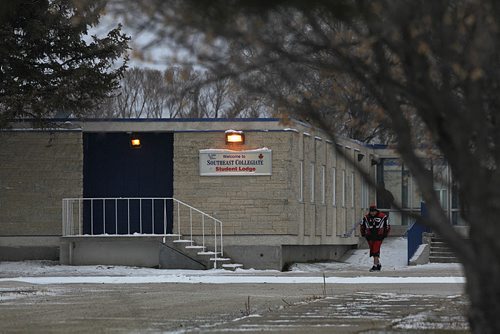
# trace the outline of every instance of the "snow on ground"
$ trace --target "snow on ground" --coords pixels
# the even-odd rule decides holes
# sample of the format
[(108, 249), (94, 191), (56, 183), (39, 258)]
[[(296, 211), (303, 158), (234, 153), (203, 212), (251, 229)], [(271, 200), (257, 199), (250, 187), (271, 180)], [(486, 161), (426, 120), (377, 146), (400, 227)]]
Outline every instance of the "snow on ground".
[[(369, 257), (369, 249), (357, 249), (349, 251), (344, 257), (344, 261), (340, 262), (332, 262), (305, 264), (293, 264), (290, 269), (293, 271), (313, 271), (346, 270), (366, 270), (373, 265), (373, 259)], [(388, 238), (382, 243), (380, 260), (383, 270), (399, 270), (407, 267), (407, 239), (400, 237), (396, 238)]]
[[(385, 239), (382, 245), (381, 250), (380, 263), (381, 261), (383, 271), (406, 270), (411, 271), (417, 268), (419, 271), (443, 269), (460, 269), (462, 265), (455, 263), (433, 263), (415, 266), (407, 266), (407, 239), (402, 237), (393, 237)], [(373, 266), (373, 258), (369, 257), (369, 249), (352, 249), (344, 256), (342, 261), (334, 262), (306, 263), (297, 263), (291, 266), (290, 270), (296, 272), (311, 272), (338, 271), (367, 270)]]
[(333, 284), (434, 284), (439, 283), (446, 284), (465, 283), (465, 278), (456, 276), (440, 277), (375, 277), (371, 276), (357, 277), (326, 277), (326, 278), (315, 276), (268, 276), (212, 275), (203, 276), (199, 275), (195, 276), (179, 275), (162, 275), (160, 276), (87, 276), (57, 277), (24, 277), (6, 278), (0, 279), (0, 282), (5, 281), (12, 281), (29, 283), (34, 284), (84, 284), (88, 283), (97, 284), (137, 284), (160, 283), (223, 284)]
[(0, 281), (16, 281), (39, 284), (90, 283), (106, 283), (115, 284), (138, 283), (209, 283), (216, 284), (239, 283), (313, 283), (322, 284), (324, 279), (318, 272), (328, 272), (326, 283), (348, 284), (383, 283), (464, 283), (464, 278), (460, 276), (432, 277), (425, 277), (421, 275), (410, 277), (383, 277), (383, 271), (410, 271), (416, 268), (420, 271), (440, 269), (460, 269), (460, 264), (432, 264), (408, 267), (407, 263), (406, 238), (387, 238), (383, 245), (381, 253), (382, 273), (377, 273), (377, 278), (367, 274), (362, 277), (333, 277), (332, 272), (366, 270), (372, 266), (372, 260), (368, 255), (368, 249), (359, 249), (350, 251), (342, 262), (334, 262), (295, 264), (291, 266), (291, 272), (285, 273), (274, 270), (239, 269), (234, 272), (223, 270), (172, 270), (106, 265), (88, 266), (65, 266), (49, 261), (0, 262)]

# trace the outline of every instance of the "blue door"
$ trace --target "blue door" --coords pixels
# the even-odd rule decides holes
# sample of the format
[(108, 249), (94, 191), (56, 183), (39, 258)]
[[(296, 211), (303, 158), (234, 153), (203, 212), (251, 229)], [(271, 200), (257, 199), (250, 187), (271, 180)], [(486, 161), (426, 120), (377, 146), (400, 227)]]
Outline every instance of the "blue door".
[[(137, 133), (133, 134), (141, 141), (141, 148), (132, 148), (130, 144), (131, 135), (127, 133), (84, 133), (83, 198), (153, 198), (160, 197), (164, 198), (173, 196), (173, 133)], [(167, 201), (146, 199), (118, 200), (105, 200), (85, 201), (83, 208), (83, 234), (131, 234), (136, 233), (151, 234), (172, 233), (172, 201)]]

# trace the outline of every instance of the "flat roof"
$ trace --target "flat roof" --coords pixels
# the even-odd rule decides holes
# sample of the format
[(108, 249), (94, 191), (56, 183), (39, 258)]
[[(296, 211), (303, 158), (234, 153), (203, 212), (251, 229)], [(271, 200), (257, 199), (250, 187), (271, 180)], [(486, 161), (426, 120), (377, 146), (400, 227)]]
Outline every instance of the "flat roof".
[[(302, 133), (307, 136), (314, 132), (314, 139), (324, 140), (329, 143), (331, 142), (324, 133), (307, 122), (291, 118), (286, 119), (278, 118), (54, 118), (50, 119), (45, 119), (47, 128), (33, 127), (32, 123), (33, 119), (24, 119), (14, 123), (12, 129), (5, 129), (1, 131), (80, 131), (85, 133), (100, 132), (194, 132), (202, 133), (207, 132), (223, 132), (227, 130), (238, 130), (250, 132), (289, 132)], [(342, 146), (347, 144), (372, 149), (379, 149), (382, 147), (374, 147), (352, 139), (341, 137), (336, 137), (337, 143)], [(55, 122), (60, 127), (54, 127)]]

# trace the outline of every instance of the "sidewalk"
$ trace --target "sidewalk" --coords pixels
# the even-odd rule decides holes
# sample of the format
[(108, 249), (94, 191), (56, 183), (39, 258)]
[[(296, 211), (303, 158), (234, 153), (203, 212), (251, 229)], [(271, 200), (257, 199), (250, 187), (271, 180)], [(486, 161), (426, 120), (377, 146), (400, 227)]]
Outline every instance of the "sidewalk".
[[(383, 267), (381, 272), (369, 273), (370, 262), (363, 250), (356, 250), (342, 263), (295, 264), (290, 272), (266, 270), (239, 270), (232, 272), (221, 270), (196, 271), (190, 270), (168, 270), (107, 266), (60, 266), (52, 262), (0, 262), (0, 320), (2, 333), (89, 333), (141, 333), (145, 332), (180, 333), (260, 332), (269, 331), (284, 333), (433, 333), (443, 329), (458, 333), (466, 333), (468, 329), (465, 316), (467, 307), (462, 269), (459, 264), (426, 265), (409, 267), (404, 264), (402, 257), (382, 258)], [(401, 240), (393, 239), (394, 249), (400, 248)], [(389, 242), (385, 250), (392, 249)]]
[(118, 276), (137, 277), (171, 275), (175, 275), (179, 277), (202, 276), (252, 276), (303, 277), (307, 276), (316, 277), (326, 276), (351, 277), (365, 276), (376, 277), (434, 277), (463, 276), (461, 264), (432, 264), (413, 266), (407, 266), (406, 238), (388, 238), (383, 244), (381, 257), (382, 271), (372, 273), (368, 271), (372, 264), (372, 260), (368, 255), (368, 249), (358, 249), (350, 251), (344, 258), (344, 262), (306, 263), (300, 263), (292, 265), (289, 272), (282, 272), (274, 270), (256, 270), (250, 269), (238, 270), (234, 272), (222, 270), (210, 270), (206, 271), (190, 270), (164, 270), (145, 268), (97, 265), (93, 266), (63, 266), (51, 261), (0, 262), (0, 278), (13, 277), (44, 277), (53, 276), (57, 277), (92, 276)]
[[(277, 283), (273, 284), (235, 283), (235, 279), (261, 274), (237, 273), (230, 276), (234, 283), (220, 284), (165, 283), (105, 284), (100, 283), (74, 284), (33, 284), (6, 280), (0, 282), (0, 319), (2, 333), (87, 333), (91, 332), (102, 333), (177, 333), (264, 332), (271, 331), (279, 333), (356, 333), (369, 330), (373, 333), (432, 333), (444, 328), (458, 332), (466, 332), (467, 326), (465, 315), (467, 304), (463, 292), (463, 284), (455, 283), (440, 284), (430, 283), (331, 284)], [(303, 273), (289, 273), (300, 278), (322, 278), (322, 275), (307, 276)], [(279, 278), (285, 279), (288, 275), (276, 273)]]

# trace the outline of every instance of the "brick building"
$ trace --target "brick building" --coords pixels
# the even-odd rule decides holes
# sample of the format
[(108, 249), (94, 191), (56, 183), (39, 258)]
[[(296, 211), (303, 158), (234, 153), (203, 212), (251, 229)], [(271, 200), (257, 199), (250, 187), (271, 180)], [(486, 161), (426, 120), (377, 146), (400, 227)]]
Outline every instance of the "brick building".
[[(247, 268), (262, 268), (283, 269), (288, 263), (296, 262), (339, 259), (346, 251), (358, 244), (358, 237), (351, 231), (370, 203), (375, 202), (375, 194), (365, 184), (356, 170), (336, 153), (333, 146), (337, 145), (356, 163), (375, 177), (374, 153), (372, 149), (354, 141), (339, 139), (335, 145), (323, 133), (298, 120), (283, 125), (279, 119), (225, 119), (121, 120), (68, 121), (53, 129), (31, 129), (22, 124), (0, 133), (0, 260), (47, 259), (76, 264), (106, 263), (155, 266), (160, 259), (154, 253), (159, 239), (154, 235), (176, 234), (189, 235), (199, 244), (205, 231), (201, 230), (200, 217), (195, 217), (196, 224), (182, 224), (175, 205), (167, 203), (167, 198), (174, 198), (222, 222), (224, 254)], [(225, 138), (231, 128), (244, 135), (244, 143), (228, 143)], [(79, 210), (62, 211), (62, 198), (78, 199)], [(61, 221), (69, 215), (77, 217), (78, 225), (72, 224), (70, 234)], [(130, 222), (134, 210), (139, 212), (138, 220), (153, 222), (133, 227)], [(121, 245), (113, 257), (105, 258), (106, 248)], [(86, 204), (81, 198), (101, 198), (101, 203)], [(132, 137), (142, 140), (139, 148), (134, 148), (129, 144)], [(150, 205), (136, 198), (150, 198)], [(151, 250), (141, 255), (141, 247)], [(153, 219), (165, 222), (157, 226)], [(149, 257), (148, 261), (141, 261), (140, 256)], [(136, 240), (144, 241), (134, 246)], [(121, 212), (128, 212), (127, 219)], [(207, 227), (208, 234), (214, 231)]]

